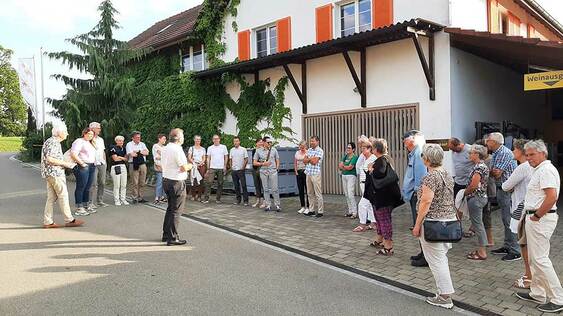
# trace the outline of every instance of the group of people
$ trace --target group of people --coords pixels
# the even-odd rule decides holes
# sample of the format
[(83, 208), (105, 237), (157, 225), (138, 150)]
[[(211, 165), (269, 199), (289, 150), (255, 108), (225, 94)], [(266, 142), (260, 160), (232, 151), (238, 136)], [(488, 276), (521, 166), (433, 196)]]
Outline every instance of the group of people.
[[(426, 144), (421, 131), (412, 130), (404, 134), (403, 143), (409, 154), (401, 189), (393, 160), (389, 155), (386, 140), (361, 135), (355, 142), (348, 143), (338, 166), (346, 202), (345, 216), (360, 221), (354, 232), (376, 231), (372, 244), (380, 255), (393, 256), (392, 210), (405, 202), (410, 206), (412, 217), (412, 234), (419, 240), (421, 252), (411, 258), (413, 266), (430, 266), (439, 293), (426, 301), (433, 305), (449, 308), (453, 307), (451, 296), (454, 292), (448, 264), (447, 252), (453, 245), (448, 242), (432, 242), (425, 239), (424, 220), (454, 221), (464, 217), (469, 218), (471, 225), (463, 237), (476, 237), (479, 247), (466, 255), (468, 260), (482, 261), (488, 259), (487, 248), (494, 246), (491, 228), (491, 203), (497, 201), (504, 229), (504, 245), (489, 252), (502, 257), (503, 262), (524, 259), (525, 273), (513, 283), (516, 288), (531, 290), (515, 294), (518, 298), (538, 303), (540, 311), (551, 312), (563, 310), (563, 290), (549, 258), (550, 240), (557, 223), (556, 203), (559, 195), (560, 181), (558, 171), (547, 158), (547, 147), (541, 140), (514, 140), (512, 152), (505, 144), (502, 133), (492, 133), (472, 146), (452, 137), (447, 143), (453, 158), (453, 176), (443, 167), (444, 151), (438, 144)], [(234, 137), (232, 149), (228, 150), (217, 134), (213, 136), (213, 145), (203, 148), (200, 136), (195, 136), (193, 145), (183, 149), (184, 135), (182, 129), (173, 129), (167, 137), (161, 133), (152, 148), (156, 185), (155, 203), (168, 202), (161, 240), (169, 245), (182, 245), (187, 242), (178, 236), (178, 222), (189, 192), (192, 200), (208, 204), (212, 185), (216, 182), (216, 203), (221, 203), (224, 178), (230, 168), (235, 190), (237, 205), (250, 206), (246, 178), (246, 168), (252, 170), (256, 199), (252, 206), (262, 208), (266, 211), (282, 211), (278, 187), (279, 155), (270, 137), (258, 138), (252, 152), (241, 146), (239, 137)], [(104, 207), (103, 194), (107, 165), (104, 140), (100, 137), (101, 125), (93, 121), (73, 143), (68, 155), (62, 153), (60, 143), (69, 135), (64, 127), (54, 127), (50, 138), (44, 144), (42, 154), (42, 175), (47, 180), (48, 196), (44, 216), (44, 228), (60, 227), (53, 221), (53, 204), (57, 199), (64, 214), (65, 226), (80, 226), (84, 222), (74, 218), (69, 205), (64, 168), (72, 169), (77, 181), (75, 193), (76, 208), (74, 216), (88, 215), (96, 212), (96, 207)], [(146, 158), (150, 153), (139, 132), (133, 132), (131, 141), (124, 146), (125, 137), (116, 135), (114, 145), (109, 147), (110, 173), (113, 180), (115, 205), (127, 205), (126, 190), (129, 175), (133, 201), (144, 203), (143, 190), (147, 173)], [(322, 169), (324, 155), (318, 136), (312, 136), (308, 142), (302, 141), (294, 157), (294, 169), (299, 193), (300, 207), (298, 213), (319, 218), (323, 216)], [(361, 200), (356, 202), (355, 186), (359, 183)], [(356, 156), (356, 146), (361, 154)]]

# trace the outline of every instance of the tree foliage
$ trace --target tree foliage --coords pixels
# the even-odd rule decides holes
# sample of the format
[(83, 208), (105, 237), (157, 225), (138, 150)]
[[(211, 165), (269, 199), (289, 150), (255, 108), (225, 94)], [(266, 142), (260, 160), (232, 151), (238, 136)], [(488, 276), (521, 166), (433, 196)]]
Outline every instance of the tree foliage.
[(10, 61), (13, 51), (0, 45), (0, 136), (21, 136), (25, 133), (26, 123), (27, 108), (20, 91), (19, 78), (15, 69), (11, 66)]
[(75, 69), (86, 74), (89, 78), (74, 78), (59, 74), (52, 77), (64, 82), (69, 88), (61, 100), (49, 100), (57, 113), (67, 124), (71, 138), (78, 137), (82, 128), (86, 127), (90, 121), (100, 122), (104, 127), (106, 139), (111, 140), (111, 136), (128, 131), (129, 121), (133, 113), (135, 79), (127, 73), (126, 64), (139, 59), (146, 52), (129, 50), (127, 42), (114, 39), (114, 30), (120, 27), (114, 16), (118, 13), (112, 4), (111, 0), (105, 0), (99, 5), (100, 21), (91, 31), (66, 40), (78, 49), (82, 53), (78, 54), (64, 51), (49, 53), (49, 57), (59, 60), (70, 69)]

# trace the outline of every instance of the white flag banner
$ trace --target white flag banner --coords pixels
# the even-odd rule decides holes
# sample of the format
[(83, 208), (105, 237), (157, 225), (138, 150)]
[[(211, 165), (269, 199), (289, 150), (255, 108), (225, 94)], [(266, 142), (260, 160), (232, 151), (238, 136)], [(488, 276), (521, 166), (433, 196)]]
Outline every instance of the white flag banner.
[(21, 93), (23, 97), (26, 102), (30, 107), (35, 117), (37, 118), (38, 110), (36, 102), (35, 85), (34, 62), (34, 58), (20, 58), (18, 61), (18, 71), (20, 86)]

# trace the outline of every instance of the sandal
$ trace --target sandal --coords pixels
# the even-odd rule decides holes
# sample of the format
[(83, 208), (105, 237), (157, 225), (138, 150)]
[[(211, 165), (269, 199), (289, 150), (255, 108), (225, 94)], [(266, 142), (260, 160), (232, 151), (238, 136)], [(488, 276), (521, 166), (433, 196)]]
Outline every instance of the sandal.
[(392, 256), (394, 253), (393, 248), (387, 248), (383, 247), (383, 248), (379, 250), (376, 254), (379, 255), (388, 256)]
[(463, 234), (463, 237), (466, 238), (470, 238), (474, 236), (475, 236), (475, 232), (471, 230), (469, 230)]
[(526, 277), (527, 276), (522, 276), (522, 277), (518, 279), (513, 283), (513, 287), (521, 289), (529, 289), (531, 284), (532, 280)]
[(475, 251), (468, 254), (467, 254), (466, 258), (470, 260), (482, 261), (487, 259), (487, 257), (484, 257), (479, 254), (478, 251)]
[(370, 243), (370, 246), (376, 248), (384, 248), (382, 240), (381, 242), (377, 241), (372, 241), (374, 242)]
[(367, 230), (366, 226), (362, 226), (361, 225), (357, 226), (357, 227), (353, 229), (353, 232), (363, 232)]
[(357, 214), (353, 214), (349, 217), (352, 219), (354, 219), (358, 218)]

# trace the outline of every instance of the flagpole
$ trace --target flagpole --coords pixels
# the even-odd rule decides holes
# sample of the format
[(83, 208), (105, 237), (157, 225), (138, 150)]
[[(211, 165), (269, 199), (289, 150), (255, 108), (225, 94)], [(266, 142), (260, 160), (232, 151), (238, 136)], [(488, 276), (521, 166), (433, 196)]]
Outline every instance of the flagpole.
[[(37, 109), (37, 88), (36, 69), (36, 65), (34, 56), (34, 54), (32, 58), (33, 64), (33, 72), (34, 90), (34, 103), (33, 105), (35, 110), (33, 114), (35, 114), (38, 112)], [(37, 120), (36, 122), (36, 129), (37, 127)]]
[(42, 114), (42, 128), (43, 142), (45, 139), (45, 110), (44, 89), (44, 78), (43, 57), (43, 49), (44, 48), (40, 47), (40, 57), (41, 77), (41, 94)]

